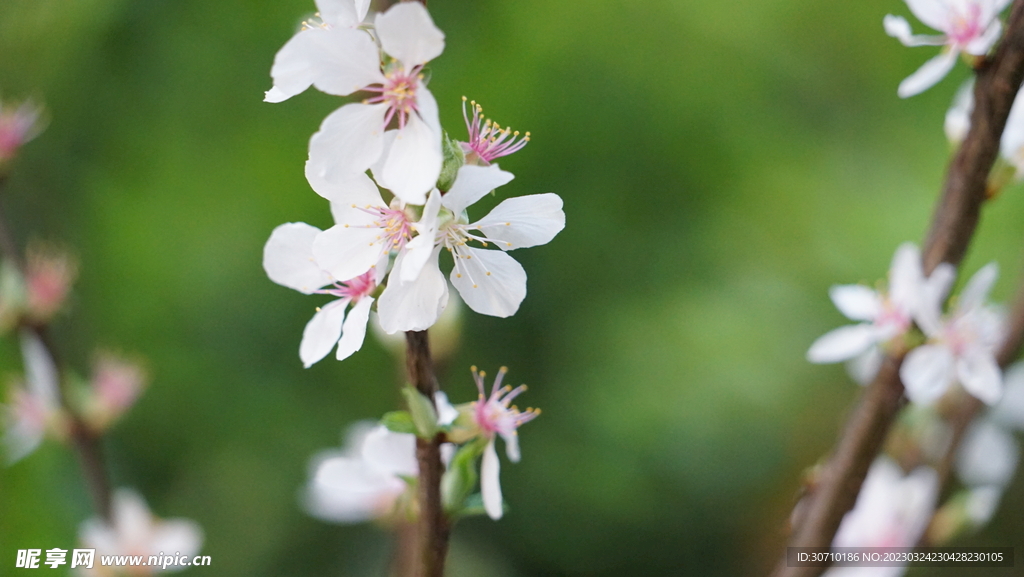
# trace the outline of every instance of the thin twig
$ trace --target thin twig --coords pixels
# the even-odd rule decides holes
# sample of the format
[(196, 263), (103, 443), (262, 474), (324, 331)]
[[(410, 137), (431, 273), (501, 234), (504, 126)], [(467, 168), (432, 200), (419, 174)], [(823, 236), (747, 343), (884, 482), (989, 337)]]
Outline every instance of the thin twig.
[[(40, 341), (57, 369), (58, 381), (57, 390), (59, 402), (69, 417), (70, 436), (82, 468), (88, 490), (95, 510), (100, 517), (109, 522), (111, 518), (111, 486), (106, 472), (100, 440), (70, 406), (63, 387), (63, 368), (55, 347), (49, 337), (47, 324), (23, 323), (25, 328), (33, 333)], [(2, 204), (0, 202), (0, 249), (4, 257), (16, 266), (23, 277), (27, 274), (26, 263), (8, 226)], [(0, 201), (7, 179), (6, 175), (0, 175)]]
[[(970, 129), (948, 170), (942, 197), (937, 207), (923, 251), (924, 272), (929, 273), (943, 261), (957, 266), (965, 255), (979, 218), (980, 208), (986, 197), (986, 182), (998, 153), (1000, 138), (1014, 99), (1024, 77), (1024, 0), (1016, 0), (1012, 8), (1005, 37), (992, 58), (982, 63), (978, 70), (974, 94), (975, 102)], [(852, 508), (868, 470), (879, 451), (898, 412), (905, 402), (899, 371), (902, 354), (886, 359), (878, 375), (868, 387), (849, 420), (830, 460), (823, 468), (817, 488), (808, 497), (789, 545), (795, 547), (829, 547), (845, 513)], [(813, 577), (821, 574), (825, 567), (788, 567), (784, 558), (774, 574), (780, 577)]]
[[(417, 439), (417, 456), (419, 469), (418, 494), (419, 498), (420, 530), (419, 540), (424, 572), (420, 577), (443, 577), (451, 527), (450, 522), (443, 510), (440, 487), (444, 469), (440, 456), (441, 434), (431, 440)], [(407, 346), (406, 365), (410, 380), (417, 390), (433, 402), (439, 387), (434, 372), (427, 331), (408, 331), (406, 335)]]

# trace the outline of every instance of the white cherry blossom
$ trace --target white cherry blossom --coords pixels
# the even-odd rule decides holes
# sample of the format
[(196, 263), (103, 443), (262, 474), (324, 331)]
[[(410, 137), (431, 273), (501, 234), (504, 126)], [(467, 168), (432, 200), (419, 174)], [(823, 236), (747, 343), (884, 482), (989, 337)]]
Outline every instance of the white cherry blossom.
[[(310, 141), (309, 158), (312, 168), (320, 175), (336, 179), (344, 179), (373, 167), (376, 180), (406, 202), (422, 204), (439, 176), (443, 159), (437, 105), (423, 81), (422, 68), (427, 62), (441, 54), (444, 48), (444, 35), (434, 24), (425, 7), (417, 2), (401, 2), (376, 18), (375, 31), (380, 43), (380, 50), (371, 35), (365, 31), (333, 28), (311, 34), (299, 32), (322, 41), (301, 43), (283, 57), (280, 53), (274, 67), (308, 71), (294, 86), (299, 87), (307, 79), (324, 92), (344, 96), (360, 90), (377, 94), (361, 102), (344, 105), (325, 119)], [(386, 130), (393, 120), (398, 128)], [(388, 57), (381, 63), (381, 49)]]
[(807, 352), (807, 359), (814, 363), (831, 363), (854, 359), (857, 364), (852, 371), (861, 382), (872, 379), (881, 361), (880, 346), (906, 333), (911, 327), (915, 318), (923, 308), (930, 308), (931, 303), (940, 302), (953, 278), (953, 268), (947, 264), (941, 264), (926, 280), (922, 271), (920, 251), (911, 242), (899, 246), (890, 265), (888, 291), (875, 290), (862, 285), (835, 285), (830, 290), (830, 296), (838, 309), (849, 319), (862, 322), (837, 328), (817, 339)]
[(941, 53), (927, 62), (916, 72), (902, 81), (898, 89), (898, 95), (904, 98), (915, 95), (933, 86), (950, 71), (961, 53), (977, 56), (984, 56), (999, 39), (1002, 27), (997, 15), (1009, 4), (1011, 0), (906, 0), (910, 10), (919, 20), (943, 34), (936, 36), (913, 35), (908, 21), (900, 16), (886, 15), (883, 22), (886, 33), (908, 47), (921, 46), (943, 46)]
[(508, 369), (502, 366), (494, 381), (489, 397), (485, 396), (484, 379), (487, 374), (472, 367), (473, 376), (478, 389), (479, 397), (473, 404), (474, 421), (488, 442), (483, 454), (480, 473), (481, 492), (486, 513), (495, 521), (503, 516), (503, 501), (500, 484), (500, 463), (495, 447), (496, 436), (501, 436), (505, 443), (506, 453), (510, 461), (519, 463), (520, 453), (517, 428), (539, 416), (541, 410), (529, 408), (523, 412), (511, 404), (512, 400), (527, 389), (526, 385), (521, 385), (513, 389), (510, 385), (502, 387), (502, 381)]
[[(919, 467), (907, 475), (895, 461), (886, 456), (879, 456), (872, 465), (859, 494), (854, 508), (845, 515), (832, 543), (833, 547), (913, 547), (925, 530), (935, 507), (939, 488), (939, 478), (935, 470), (928, 467)], [(905, 567), (836, 567), (825, 573), (829, 577), (896, 577), (903, 574)]]
[[(132, 490), (119, 489), (112, 496), (112, 513), (110, 522), (99, 518), (90, 518), (80, 525), (79, 537), (85, 547), (96, 549), (93, 569), (76, 569), (80, 574), (97, 577), (120, 574), (119, 571), (129, 569), (104, 566), (99, 563), (100, 556), (142, 556), (145, 562), (150, 556), (171, 555), (183, 556), (189, 560), (199, 553), (203, 542), (203, 532), (197, 523), (187, 519), (173, 519), (161, 520), (153, 516), (142, 497)], [(143, 565), (129, 568), (132, 575), (148, 575), (162, 570), (161, 566)], [(174, 571), (185, 569), (182, 565), (168, 565), (166, 571)]]
[(364, 40), (365, 34), (356, 30), (366, 18), (371, 0), (316, 0), (318, 18), (303, 22), (302, 27), (278, 52), (271, 70), (274, 86), (264, 97), (267, 102), (280, 102), (304, 91), (312, 85), (327, 93), (344, 95), (352, 92), (351, 85), (355, 82), (375, 79), (373, 66), (360, 68), (361, 60), (351, 54), (372, 53), (372, 42), (368, 46)]
[(270, 280), (306, 294), (328, 294), (339, 298), (318, 309), (305, 328), (300, 346), (300, 358), (306, 368), (322, 359), (337, 345), (336, 359), (343, 360), (360, 349), (364, 340), (371, 306), (374, 301), (372, 295), (384, 270), (370, 270), (344, 281), (336, 281), (329, 271), (325, 270), (313, 256), (313, 243), (322, 230), (304, 223), (287, 223), (277, 227), (265, 245), (263, 263)]
[(419, 235), (406, 246), (406, 253), (396, 260), (387, 288), (381, 296), (379, 310), (382, 326), (387, 333), (413, 329), (411, 319), (415, 320), (415, 326), (426, 328), (435, 322), (447, 298), (447, 289), (438, 267), (438, 253), (443, 247), (454, 257), (454, 266), (449, 278), (466, 304), (474, 311), (492, 316), (507, 317), (515, 313), (526, 294), (526, 273), (505, 251), (546, 244), (565, 227), (561, 198), (551, 193), (505, 199), (480, 221), (469, 224), (465, 209), (496, 188), (512, 180), (513, 174), (501, 170), (497, 165), (483, 166), (467, 165), (460, 168), (452, 188), (443, 195), (431, 193), (419, 224)]
[(908, 352), (900, 369), (900, 376), (905, 386), (907, 396), (912, 402), (929, 405), (939, 399), (953, 383), (959, 382), (967, 392), (988, 404), (996, 404), (1002, 393), (1002, 374), (995, 357), (996, 350), (1002, 339), (1003, 325), (1001, 313), (985, 303), (989, 292), (998, 275), (998, 268), (994, 262), (981, 269), (970, 279), (947, 317), (941, 317), (940, 301), (934, 301), (917, 316), (917, 322), (930, 341)]
[[(1024, 174), (1024, 104), (1018, 92), (1010, 111), (1000, 141), (1000, 156), (1013, 170), (1018, 181)], [(951, 106), (946, 115), (944, 125), (946, 135), (951, 143), (958, 145), (963, 141), (970, 127), (970, 119), (974, 106), (973, 94), (974, 88), (974, 83), (973, 79), (966, 82), (958, 91)]]

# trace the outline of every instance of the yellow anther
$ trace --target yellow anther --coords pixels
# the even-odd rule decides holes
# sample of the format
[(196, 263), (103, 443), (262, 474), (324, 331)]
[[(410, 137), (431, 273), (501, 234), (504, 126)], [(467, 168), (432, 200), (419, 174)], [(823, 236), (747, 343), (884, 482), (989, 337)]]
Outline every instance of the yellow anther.
[(477, 370), (477, 367), (474, 365), (471, 366), (471, 371), (474, 372), (478, 371)]
[(462, 278), (462, 275), (457, 273), (457, 278)]
[(486, 276), (491, 276), (491, 272), (487, 271), (489, 272), (486, 272)]
[(321, 310), (321, 308), (319, 307), (315, 307), (315, 310), (318, 312), (322, 311)]
[(478, 288), (478, 285), (474, 284), (472, 288)]
[(463, 96), (462, 97), (462, 101), (465, 102), (467, 101), (467, 97)]

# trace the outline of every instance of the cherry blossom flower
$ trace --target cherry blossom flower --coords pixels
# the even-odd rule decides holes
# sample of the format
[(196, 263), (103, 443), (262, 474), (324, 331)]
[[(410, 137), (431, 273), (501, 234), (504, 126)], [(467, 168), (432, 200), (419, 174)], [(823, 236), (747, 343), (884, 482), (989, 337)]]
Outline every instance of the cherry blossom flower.
[[(1000, 156), (1004, 162), (1010, 166), (1018, 180), (1024, 175), (1024, 102), (1020, 98), (1020, 92), (1018, 92), (1008, 116), (1006, 124), (1000, 140)], [(948, 140), (955, 145), (959, 145), (965, 137), (970, 127), (970, 119), (974, 106), (973, 94), (975, 82), (971, 79), (965, 83), (958, 91), (950, 108), (945, 117), (944, 127)]]
[[(328, 294), (339, 298), (320, 308), (305, 327), (300, 347), (300, 358), (306, 368), (325, 357), (337, 345), (336, 358), (341, 361), (360, 349), (364, 339), (371, 306), (374, 300), (372, 296), (382, 271), (369, 271), (342, 282), (338, 281), (313, 258), (313, 240), (323, 231), (306, 223), (287, 223), (276, 227), (265, 246), (263, 264), (270, 279), (279, 284), (306, 294)], [(346, 316), (349, 304), (353, 305)]]
[(498, 158), (509, 155), (522, 149), (530, 141), (530, 133), (526, 132), (521, 140), (519, 131), (513, 131), (507, 127), (503, 128), (491, 120), (483, 118), (483, 108), (474, 101), (470, 101), (469, 105), (472, 112), (472, 120), (466, 113), (466, 97), (463, 97), (463, 115), (467, 128), (468, 140), (461, 145), (466, 156), (466, 162), (471, 164), (478, 163), (486, 166)]
[(59, 381), (58, 372), (52, 358), (37, 335), (26, 330), (21, 332), (21, 346), (25, 371), (26, 387), (16, 386), (10, 390), (11, 397), (10, 403), (3, 408), (3, 420), (6, 431), (3, 439), (8, 464), (12, 464), (34, 451), (41, 443), (47, 432), (58, 426), (62, 415), (59, 400)]
[(853, 371), (861, 382), (872, 379), (881, 361), (880, 346), (903, 335), (911, 328), (916, 314), (927, 304), (940, 302), (953, 278), (953, 268), (947, 264), (941, 264), (927, 280), (922, 273), (920, 252), (914, 244), (906, 243), (897, 248), (890, 267), (888, 292), (877, 291), (861, 285), (835, 285), (830, 290), (830, 296), (838, 309), (847, 317), (861, 323), (838, 328), (818, 338), (807, 351), (807, 359), (814, 363), (833, 363), (857, 358), (858, 365)]
[(943, 33), (938, 36), (912, 35), (910, 24), (901, 16), (887, 15), (883, 22), (886, 33), (908, 47), (921, 46), (944, 46), (940, 54), (927, 62), (916, 72), (902, 81), (898, 89), (898, 95), (903, 98), (915, 95), (933, 86), (950, 71), (961, 53), (977, 56), (984, 56), (998, 39), (1002, 29), (998, 16), (1011, 0), (951, 0), (940, 2), (932, 0), (907, 0), (907, 4), (913, 14), (925, 24)]
[(526, 385), (521, 385), (515, 388), (501, 384), (508, 367), (501, 367), (494, 381), (489, 398), (485, 396), (484, 387), (485, 373), (474, 366), (472, 370), (479, 394), (478, 400), (473, 403), (474, 421), (488, 442), (483, 454), (480, 473), (481, 477), (481, 491), (485, 510), (492, 519), (497, 520), (503, 516), (503, 502), (500, 484), (500, 463), (495, 447), (495, 438), (500, 435), (505, 443), (506, 453), (510, 461), (519, 463), (520, 453), (517, 428), (540, 415), (540, 409), (529, 408), (521, 413), (516, 406), (510, 406), (512, 400), (527, 389)]
[[(352, 523), (389, 517), (398, 512), (409, 485), (407, 480), (415, 478), (418, 474), (415, 435), (394, 432), (371, 421), (363, 421), (352, 426), (346, 436), (346, 446), (341, 450), (325, 451), (313, 457), (310, 468), (310, 481), (303, 494), (304, 507), (309, 514), (322, 520), (341, 523)], [(437, 392), (435, 399), (441, 425), (449, 425), (458, 414), (443, 392)], [(454, 447), (447, 443), (442, 446), (442, 458), (446, 461), (451, 458)]]
[[(854, 508), (845, 515), (832, 543), (833, 547), (913, 547), (926, 529), (938, 498), (939, 478), (935, 470), (928, 467), (919, 467), (907, 475), (894, 460), (886, 456), (879, 456), (873, 463), (864, 482)], [(904, 573), (904, 567), (836, 567), (825, 573), (830, 577), (896, 577)]]
[(83, 417), (95, 431), (101, 431), (107, 428), (134, 404), (146, 385), (146, 373), (139, 364), (110, 353), (100, 353), (94, 362), (90, 385), (90, 393), (86, 398), (83, 408)]
[[(526, 273), (520, 265), (504, 251), (546, 244), (565, 227), (561, 197), (551, 193), (505, 199), (481, 220), (469, 224), (465, 211), (468, 207), (496, 188), (512, 180), (513, 175), (495, 165), (485, 166), (466, 165), (460, 168), (452, 188), (442, 196), (431, 193), (419, 224), (419, 235), (406, 245), (406, 251), (395, 262), (387, 288), (381, 296), (379, 311), (382, 328), (389, 333), (426, 328), (435, 322), (447, 299), (447, 287), (437, 265), (441, 247), (452, 253), (455, 264), (449, 278), (466, 304), (474, 311), (492, 316), (507, 317), (515, 313), (526, 294)], [(488, 250), (492, 244), (500, 250)]]
[(42, 108), (29, 100), (15, 106), (11, 102), (5, 103), (0, 100), (0, 164), (2, 164), (15, 156), (22, 145), (36, 137), (42, 130), (44, 124), (41, 120)]
[(382, 425), (366, 422), (355, 424), (348, 433), (345, 450), (326, 452), (315, 456), (311, 464), (310, 481), (305, 491), (304, 506), (311, 515), (326, 521), (350, 523), (363, 521), (391, 515), (399, 498), (408, 488), (405, 478), (414, 478), (418, 472), (415, 450), (415, 435), (392, 432)]
[(27, 257), (25, 282), (27, 300), (26, 305), (28, 314), (31, 320), (40, 323), (48, 321), (62, 308), (70, 291), (71, 286), (77, 274), (77, 267), (74, 259), (66, 253), (53, 248), (35, 245), (30, 247)]
[[(119, 555), (142, 556), (145, 561), (151, 556), (170, 555), (183, 556), (190, 560), (200, 551), (203, 540), (203, 532), (196, 522), (186, 519), (176, 519), (160, 520), (152, 515), (142, 497), (134, 491), (127, 489), (119, 489), (112, 496), (112, 512), (110, 521), (94, 518), (84, 521), (80, 526), (79, 537), (85, 547), (96, 549), (96, 562), (92, 569), (78, 568), (82, 575), (106, 576), (119, 574), (124, 571), (134, 575), (148, 575), (162, 570), (161, 566), (145, 565), (130, 567), (105, 566), (99, 563), (100, 556)], [(185, 569), (182, 565), (168, 565), (166, 571), (174, 571)]]
[(988, 404), (996, 404), (1002, 393), (1002, 375), (994, 354), (1002, 338), (1002, 317), (998, 311), (985, 303), (988, 294), (998, 275), (998, 266), (992, 262), (978, 271), (969, 281), (947, 317), (941, 318), (939, 299), (931, 302), (918, 315), (916, 321), (930, 341), (909, 352), (899, 370), (908, 397), (912, 402), (928, 405), (934, 403), (954, 382), (959, 382), (967, 392)]
[(317, 18), (304, 21), (301, 28), (278, 52), (271, 70), (274, 86), (266, 93), (265, 101), (274, 103), (283, 101), (306, 90), (312, 85), (327, 93), (335, 94), (337, 90), (349, 90), (341, 95), (350, 93), (352, 81), (348, 75), (355, 75), (358, 79), (360, 71), (367, 76), (372, 76), (372, 66), (370, 73), (352, 67), (351, 61), (346, 52), (350, 50), (366, 50), (361, 34), (356, 31), (366, 18), (370, 4), (370, 0), (317, 0)]
[[(311, 84), (326, 93), (345, 96), (357, 91), (366, 91), (376, 94), (361, 102), (344, 105), (326, 118), (310, 142), (310, 162), (318, 174), (335, 178), (346, 178), (374, 167), (373, 174), (379, 183), (407, 202), (421, 204), (439, 176), (442, 162), (441, 132), (436, 101), (424, 84), (422, 70), (426, 63), (440, 55), (444, 48), (444, 35), (435, 25), (423, 4), (402, 1), (377, 17), (374, 26), (380, 49), (369, 32), (334, 25), (328, 20), (324, 26), (301, 31), (277, 54), (272, 72), (276, 87), (267, 93), (267, 101), (277, 102), (304, 90)], [(394, 119), (397, 129), (385, 130)], [(381, 62), (380, 50), (389, 57)], [(360, 2), (360, 8), (365, 15), (365, 2)]]

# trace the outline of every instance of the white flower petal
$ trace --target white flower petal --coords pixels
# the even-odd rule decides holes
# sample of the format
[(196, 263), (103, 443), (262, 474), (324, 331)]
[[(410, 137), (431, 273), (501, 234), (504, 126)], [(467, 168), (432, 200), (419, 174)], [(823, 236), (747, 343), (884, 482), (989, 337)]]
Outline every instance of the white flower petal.
[(321, 233), (320, 229), (304, 223), (287, 223), (276, 227), (265, 245), (263, 255), (263, 267), (269, 277), (273, 282), (306, 294), (311, 294), (322, 287), (332, 283), (331, 276), (319, 266), (313, 256), (312, 245), (316, 236)]
[(925, 36), (921, 35), (917, 36), (913, 35), (909, 24), (903, 17), (890, 15), (886, 15), (883, 20), (883, 24), (886, 34), (897, 39), (905, 46), (912, 47), (929, 45), (936, 46), (940, 46), (946, 44), (946, 38), (943, 36)]
[(361, 207), (372, 206), (386, 206), (374, 182), (363, 172), (332, 175), (332, 178), (326, 178), (311, 162), (307, 161), (305, 165), (305, 173), (307, 180), (311, 187), (317, 194), (331, 202), (343, 205), (356, 205)]
[(443, 32), (436, 27), (424, 5), (414, 2), (403, 2), (394, 5), (386, 12), (377, 17), (375, 24), (384, 52), (400, 61), (406, 70), (434, 59), (443, 52), (445, 45)]
[(300, 345), (300, 357), (306, 369), (326, 356), (339, 341), (345, 316), (345, 310), (349, 302), (348, 298), (335, 300), (319, 309), (305, 327)]
[(911, 11), (919, 20), (932, 28), (940, 31), (947, 32), (950, 21), (950, 8), (947, 2), (938, 2), (934, 0), (906, 0), (907, 5)]
[(521, 458), (518, 434), (513, 430), (509, 435), (501, 435), (505, 442), (506, 448), (506, 453), (510, 461), (517, 464)]
[(812, 344), (807, 353), (806, 357), (809, 362), (822, 364), (844, 361), (852, 358), (864, 352), (877, 341), (877, 334), (874, 328), (868, 324), (859, 324), (840, 327), (831, 331), (820, 337)]
[(327, 94), (346, 96), (373, 84), (382, 84), (387, 81), (380, 70), (379, 52), (371, 37), (363, 31), (341, 28), (326, 30), (314, 28), (307, 32), (313, 41), (311, 45), (314, 52), (311, 56), (312, 64), (312, 81), (314, 86)]
[[(414, 331), (425, 330), (434, 324), (447, 304), (448, 298), (447, 282), (438, 267), (439, 247), (434, 252), (415, 280), (410, 282), (400, 282), (405, 251), (400, 252), (386, 288), (378, 300), (378, 315), (381, 327), (388, 335), (401, 331)], [(394, 271), (400, 271), (397, 276)]]
[(37, 334), (25, 329), (20, 331), (21, 349), (24, 365), (26, 384), (29, 393), (42, 404), (45, 409), (52, 411), (59, 409), (59, 388), (60, 384), (58, 368), (46, 346)]
[(319, 463), (315, 474), (307, 489), (305, 500), (305, 507), (310, 514), (324, 520), (347, 523), (362, 521), (375, 518), (390, 511), (397, 496), (404, 488), (405, 483), (395, 477), (381, 473), (360, 458), (344, 457), (327, 458)]
[(265, 95), (264, 101), (274, 103), (281, 102), (308, 89), (312, 85), (317, 46), (315, 35), (319, 32), (312, 30), (302, 30), (294, 35), (276, 54), (271, 70), (271, 76), (275, 85)]
[(429, 195), (420, 220), (416, 225), (418, 235), (404, 246), (405, 259), (400, 274), (400, 282), (410, 282), (416, 279), (436, 248), (437, 223), (441, 200), (441, 193), (435, 188)]
[(882, 305), (881, 300), (877, 292), (862, 285), (835, 285), (830, 288), (829, 293), (831, 299), (841, 313), (851, 320), (864, 321), (872, 321), (880, 314)]
[(966, 53), (978, 56), (984, 56), (998, 40), (1002, 32), (1002, 23), (997, 19), (990, 23), (983, 34), (975, 38), (963, 48)]
[(1001, 140), (1000, 149), (1002, 157), (1020, 170), (1022, 166), (1024, 157), (1024, 99), (1020, 98), (1019, 92), (1011, 108)]
[(980, 487), (972, 488), (968, 496), (965, 508), (968, 516), (972, 523), (977, 527), (987, 524), (992, 518), (997, 510), (1003, 492), (1002, 488), (993, 486), (984, 486)]
[(526, 294), (526, 274), (521, 265), (510, 256), (500, 251), (463, 247), (454, 253), (455, 265), (449, 277), (462, 298), (471, 309), (479, 313), (503, 318), (514, 315)]
[[(945, 117), (944, 130), (950, 143), (957, 145), (963, 141), (970, 127), (970, 116), (974, 108), (973, 96), (974, 84), (973, 79), (966, 81), (958, 90), (953, 102)], [(1008, 119), (1006, 129), (1009, 130), (1011, 124)], [(1003, 141), (1006, 142), (1006, 132), (1004, 130)], [(1013, 118), (1013, 109), (1009, 115)]]
[(376, 470), (389, 475), (414, 476), (418, 475), (418, 465), (416, 455), (416, 438), (413, 434), (396, 433), (381, 425), (366, 435), (363, 441), (361, 455), (364, 461)]
[(437, 409), (438, 417), (438, 425), (443, 426), (450, 425), (458, 417), (459, 413), (451, 404), (446, 394), (442, 391), (437, 391), (434, 396), (435, 405)]
[(318, 234), (312, 245), (313, 255), (319, 265), (339, 281), (346, 281), (359, 276), (370, 270), (380, 259), (382, 252), (386, 252), (387, 239), (382, 238), (381, 230), (375, 227), (344, 223), (340, 223)]
[(941, 333), (943, 324), (942, 315), (943, 303), (956, 277), (956, 269), (950, 263), (940, 263), (924, 283), (913, 304), (911, 311), (914, 319), (926, 335), (930, 337), (936, 337)]
[(956, 305), (957, 310), (962, 311), (968, 311), (980, 308), (984, 305), (990, 291), (998, 277), (998, 263), (992, 262), (978, 270), (971, 278), (962, 291)]
[(451, 188), (442, 198), (442, 205), (457, 215), (461, 214), (469, 206), (473, 204), (492, 190), (509, 182), (514, 178), (514, 174), (501, 170), (497, 165), (493, 164), (485, 167), (473, 165), (465, 165), (461, 167)]
[(966, 391), (975, 397), (989, 405), (994, 405), (999, 401), (1002, 395), (1002, 373), (993, 355), (984, 351), (978, 351), (971, 354), (961, 356), (957, 362), (957, 372), (961, 383)]
[(420, 118), (437, 134), (441, 135), (443, 132), (440, 123), (438, 106), (436, 100), (431, 93), (422, 82), (418, 82), (416, 95), (417, 103), (417, 112)]
[(906, 98), (923, 92), (944, 78), (953, 67), (959, 54), (956, 50), (943, 50), (939, 55), (929, 60), (915, 72), (900, 83), (897, 92), (899, 97)]
[(1007, 369), (1004, 374), (1004, 394), (998, 405), (993, 409), (991, 416), (994, 421), (1006, 427), (1024, 430), (1024, 363), (1018, 362)]
[(111, 505), (113, 525), (122, 542), (127, 538), (137, 538), (149, 533), (153, 518), (143, 498), (135, 491), (128, 489), (118, 489), (113, 493)]
[(943, 395), (955, 379), (954, 357), (949, 349), (940, 345), (922, 345), (912, 350), (905, 358), (900, 369), (900, 377), (905, 386), (907, 396), (912, 402), (927, 406), (931, 405)]
[(322, 21), (334, 27), (354, 27), (359, 25), (365, 16), (368, 9), (369, 0), (360, 0), (356, 2), (352, 0), (316, 0), (317, 9)]
[[(200, 526), (193, 521), (185, 519), (169, 519), (157, 523), (153, 530), (149, 540), (149, 548), (148, 555), (158, 555), (162, 552), (170, 552), (191, 558), (200, 551), (203, 540), (203, 532)], [(168, 567), (167, 571), (183, 570), (186, 566), (177, 565)]]
[(897, 248), (889, 268), (889, 296), (901, 309), (909, 310), (913, 302), (917, 299), (923, 279), (922, 264), (920, 252), (917, 246), (912, 243), (903, 243)]
[(547, 193), (506, 199), (499, 204), (485, 217), (473, 225), (494, 242), (502, 251), (547, 244), (566, 226), (562, 200), (557, 194)]
[(364, 340), (371, 306), (374, 300), (371, 296), (363, 296), (352, 308), (344, 322), (336, 356), (337, 361), (344, 360), (360, 349)]
[(503, 501), (500, 484), (500, 463), (496, 451), (493, 437), (485, 449), (481, 465), (481, 490), (484, 506), (487, 513), (493, 520), (499, 520), (503, 514)]
[(391, 191), (405, 202), (418, 205), (424, 204), (427, 194), (435, 185), (440, 174), (443, 158), (440, 139), (442, 133), (433, 129), (418, 116), (414, 114), (409, 116), (404, 127), (398, 130), (381, 169), (381, 175)]
[(1019, 459), (1019, 445), (1011, 434), (989, 421), (981, 419), (970, 426), (958, 451), (956, 463), (958, 477), (967, 485), (972, 487), (990, 485), (1005, 487), (1013, 478)]
[(351, 103), (343, 106), (326, 117), (317, 133), (313, 135), (310, 141), (308, 170), (313, 170), (330, 180), (345, 181), (356, 173), (363, 172), (380, 158), (383, 145), (384, 117), (388, 106), (382, 104), (369, 104)]
[(45, 430), (30, 426), (26, 423), (17, 421), (11, 414), (0, 414), (0, 421), (5, 425), (6, 429), (3, 439), (5, 461), (9, 466), (35, 451), (41, 444), (45, 436)]
[(877, 375), (882, 363), (884, 359), (884, 355), (879, 346), (871, 346), (863, 353), (849, 360), (846, 365), (848, 373), (853, 380), (861, 385), (866, 385), (872, 382)]

